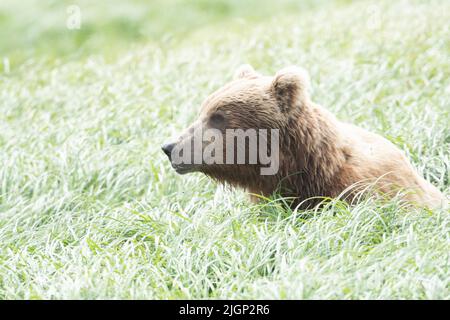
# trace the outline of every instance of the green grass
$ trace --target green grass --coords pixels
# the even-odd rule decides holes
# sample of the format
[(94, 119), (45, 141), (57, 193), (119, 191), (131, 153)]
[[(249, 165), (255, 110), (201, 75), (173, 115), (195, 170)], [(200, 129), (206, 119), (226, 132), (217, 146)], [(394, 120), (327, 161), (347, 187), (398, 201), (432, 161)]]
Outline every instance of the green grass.
[(369, 199), (352, 208), (336, 200), (320, 211), (292, 212), (279, 199), (253, 206), (242, 191), (224, 189), (200, 175), (177, 176), (158, 146), (194, 120), (204, 97), (229, 80), (238, 65), (250, 62), (257, 70), (269, 75), (285, 65), (296, 64), (310, 70), (314, 99), (344, 119), (381, 134), (403, 149), (420, 172), (444, 192), (450, 194), (450, 59), (450, 3), (445, 1), (316, 1), (284, 1), (270, 5), (268, 1), (136, 1), (95, 4), (91, 1), (78, 1), (84, 21), (80, 30), (65, 29), (65, 7), (75, 1), (3, 1), (0, 5), (0, 61), (9, 61), (9, 74), (0, 63), (0, 299), (128, 298), (218, 298), (359, 299), (426, 298), (450, 299), (450, 216), (448, 211), (410, 211), (396, 201), (382, 204)]

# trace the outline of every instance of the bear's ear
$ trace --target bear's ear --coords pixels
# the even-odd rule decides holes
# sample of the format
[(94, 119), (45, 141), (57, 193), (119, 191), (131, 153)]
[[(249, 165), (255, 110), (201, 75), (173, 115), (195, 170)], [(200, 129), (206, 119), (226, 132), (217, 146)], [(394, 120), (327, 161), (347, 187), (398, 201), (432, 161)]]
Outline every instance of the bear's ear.
[(308, 74), (304, 69), (294, 66), (284, 68), (277, 72), (272, 83), (272, 89), (282, 112), (288, 112), (294, 108), (302, 107), (309, 102), (309, 95), (310, 83)]
[(246, 78), (254, 78), (258, 77), (258, 73), (254, 70), (252, 66), (248, 64), (243, 64), (235, 71), (233, 79), (236, 80)]

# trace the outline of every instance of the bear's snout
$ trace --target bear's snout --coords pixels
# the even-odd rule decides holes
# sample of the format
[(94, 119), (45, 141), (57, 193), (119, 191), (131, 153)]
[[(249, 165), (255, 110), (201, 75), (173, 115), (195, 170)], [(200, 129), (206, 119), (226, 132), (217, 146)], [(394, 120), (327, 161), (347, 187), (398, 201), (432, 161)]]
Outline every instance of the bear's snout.
[(168, 156), (169, 160), (171, 160), (171, 154), (173, 149), (175, 145), (175, 143), (168, 143), (161, 146), (163, 152)]
[[(180, 150), (180, 143), (166, 143), (161, 146), (162, 151), (166, 154), (170, 162), (173, 169), (179, 174), (183, 174), (191, 172), (198, 170), (199, 166), (198, 164), (193, 164), (186, 160), (182, 158), (184, 153), (182, 149)], [(175, 153), (173, 154), (175, 148)], [(178, 147), (178, 151), (176, 150)]]

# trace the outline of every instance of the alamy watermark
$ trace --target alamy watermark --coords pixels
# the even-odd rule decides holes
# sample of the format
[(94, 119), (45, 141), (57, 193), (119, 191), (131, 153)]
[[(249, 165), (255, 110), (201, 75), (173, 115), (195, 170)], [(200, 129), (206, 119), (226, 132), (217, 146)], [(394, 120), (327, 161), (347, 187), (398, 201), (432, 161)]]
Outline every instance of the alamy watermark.
[(366, 22), (367, 27), (371, 30), (379, 30), (382, 24), (382, 20), (381, 18), (382, 16), (382, 12), (380, 6), (376, 4), (372, 4), (367, 7), (366, 12), (368, 16), (368, 18)]
[(185, 165), (210, 165), (217, 164), (221, 165), (242, 164), (256, 164), (260, 165), (260, 175), (275, 175), (279, 169), (279, 129), (226, 129), (225, 134), (221, 131), (217, 129), (195, 129), (193, 134), (183, 138), (175, 145), (171, 152), (171, 161), (174, 166)]
[(67, 7), (66, 11), (67, 15), (66, 24), (67, 29), (72, 30), (79, 30), (81, 27), (81, 10), (79, 6), (75, 5), (71, 5)]

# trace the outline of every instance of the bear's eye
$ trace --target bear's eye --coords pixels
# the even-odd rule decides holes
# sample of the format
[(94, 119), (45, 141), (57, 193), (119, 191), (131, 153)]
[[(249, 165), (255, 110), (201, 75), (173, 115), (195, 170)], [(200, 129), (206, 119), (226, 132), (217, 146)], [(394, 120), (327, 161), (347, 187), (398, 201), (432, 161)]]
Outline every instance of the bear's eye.
[(223, 125), (225, 119), (223, 115), (224, 114), (217, 113), (213, 113), (215, 114), (211, 115), (210, 120), (211, 125), (215, 127)]

